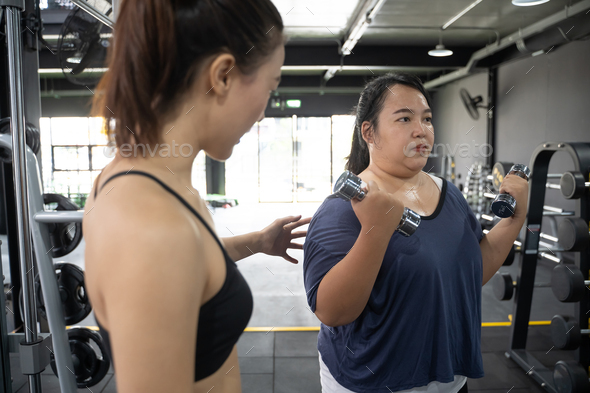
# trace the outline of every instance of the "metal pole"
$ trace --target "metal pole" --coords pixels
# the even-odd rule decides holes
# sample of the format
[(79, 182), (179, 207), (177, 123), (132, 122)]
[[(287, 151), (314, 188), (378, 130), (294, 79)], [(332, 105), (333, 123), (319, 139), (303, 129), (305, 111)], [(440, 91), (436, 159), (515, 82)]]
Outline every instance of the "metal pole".
[(117, 17), (119, 12), (120, 4), (120, 0), (112, 0), (112, 12), (110, 16), (110, 18), (114, 21), (112, 22), (116, 22)]
[[(25, 343), (34, 343), (38, 341), (35, 298), (34, 297), (34, 277), (31, 236), (29, 218), (28, 190), (26, 177), (24, 104), (23, 89), (23, 81), (21, 57), (21, 46), (20, 15), (25, 3), (21, 1), (20, 7), (16, 5), (6, 7), (6, 28), (10, 98), (10, 102), (12, 145), (12, 156), (13, 178), (15, 189), (15, 198), (18, 232), (18, 241), (20, 261), (20, 274), (23, 287), (25, 339)], [(28, 375), (30, 392), (42, 392), (40, 374)]]

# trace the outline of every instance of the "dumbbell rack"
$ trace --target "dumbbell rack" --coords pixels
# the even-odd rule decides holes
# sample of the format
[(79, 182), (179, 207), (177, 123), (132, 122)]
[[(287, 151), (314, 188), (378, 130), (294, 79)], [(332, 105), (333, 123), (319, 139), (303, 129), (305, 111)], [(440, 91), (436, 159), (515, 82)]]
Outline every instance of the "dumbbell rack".
[[(551, 157), (557, 152), (566, 152), (571, 156), (575, 166), (575, 171), (581, 172), (588, 180), (590, 169), (590, 143), (567, 143), (547, 142), (537, 147), (533, 153), (529, 167), (533, 171), (531, 175), (527, 218), (525, 223), (526, 233), (522, 247), (523, 251), (520, 266), (520, 271), (517, 278), (518, 286), (515, 296), (510, 337), (510, 346), (506, 356), (511, 358), (547, 391), (558, 393), (553, 381), (553, 371), (548, 369), (526, 349), (526, 344), (534, 286), (543, 213), (548, 170)], [(581, 329), (588, 329), (588, 325), (590, 305), (590, 291), (586, 291), (582, 300), (575, 304), (575, 315), (579, 322)], [(576, 359), (587, 373), (590, 369), (590, 337), (584, 335), (580, 346), (577, 350)], [(575, 214), (588, 222), (590, 218), (590, 192), (585, 192), (581, 198), (576, 201)], [(590, 251), (587, 249), (575, 254), (575, 263), (583, 273), (585, 280), (588, 280), (590, 265)]]

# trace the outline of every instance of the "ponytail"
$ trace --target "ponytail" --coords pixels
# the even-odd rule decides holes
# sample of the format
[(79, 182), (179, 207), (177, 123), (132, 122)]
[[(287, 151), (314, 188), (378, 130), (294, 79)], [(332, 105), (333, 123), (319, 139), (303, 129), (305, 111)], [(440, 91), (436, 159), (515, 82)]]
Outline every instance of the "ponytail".
[(362, 124), (366, 121), (370, 122), (372, 134), (376, 135), (378, 124), (378, 117), (382, 109), (386, 98), (386, 94), (391, 93), (390, 88), (398, 84), (409, 86), (419, 91), (426, 99), (429, 106), (431, 106), (431, 100), (429, 95), (419, 78), (411, 74), (399, 72), (400, 73), (389, 73), (378, 77), (368, 82), (360, 95), (358, 104), (355, 108), (356, 119), (350, 155), (347, 158), (346, 169), (357, 175), (363, 171), (369, 166), (370, 160), (370, 156), (367, 144), (363, 138), (362, 133)]
[(103, 117), (110, 137), (114, 136), (117, 146), (130, 142), (132, 135), (136, 143), (158, 143), (158, 133), (154, 131), (160, 128), (158, 112), (162, 111), (164, 100), (163, 96), (170, 81), (173, 65), (170, 59), (176, 58), (176, 49), (174, 11), (168, 0), (125, 0), (121, 5), (108, 57), (108, 70), (98, 84), (93, 104), (93, 115)]
[(345, 169), (357, 175), (367, 168), (370, 162), (370, 157), (367, 144), (362, 136), (362, 127), (355, 123), (355, 128), (353, 134), (351, 152), (347, 158), (348, 160)]

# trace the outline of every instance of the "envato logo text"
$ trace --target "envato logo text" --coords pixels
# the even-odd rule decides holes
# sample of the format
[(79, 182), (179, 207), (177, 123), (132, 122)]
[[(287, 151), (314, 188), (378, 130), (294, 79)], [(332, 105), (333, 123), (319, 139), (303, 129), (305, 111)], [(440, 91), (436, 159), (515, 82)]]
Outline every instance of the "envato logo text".
[(415, 157), (417, 154), (423, 157), (428, 157), (432, 155), (439, 156), (443, 156), (450, 155), (454, 157), (467, 158), (477, 158), (481, 157), (486, 158), (491, 156), (493, 152), (493, 148), (489, 143), (477, 144), (474, 139), (472, 144), (467, 143), (455, 144), (452, 146), (449, 144), (435, 144), (431, 146), (426, 143), (422, 145), (426, 147), (423, 149), (416, 149), (416, 143), (414, 142), (410, 143), (409, 145), (404, 147), (403, 152), (406, 157)]
[(137, 144), (122, 144), (120, 148), (117, 148), (115, 144), (111, 142), (104, 148), (103, 152), (106, 157), (111, 158), (115, 156), (118, 149), (120, 155), (125, 158), (133, 157), (135, 158), (140, 156), (144, 158), (148, 155), (152, 158), (158, 155), (162, 158), (176, 158), (180, 157), (187, 158), (191, 157), (193, 153), (193, 149), (190, 144), (186, 143), (179, 145), (173, 140), (171, 145), (166, 143), (162, 144), (156, 144), (152, 147), (148, 144), (139, 143)]

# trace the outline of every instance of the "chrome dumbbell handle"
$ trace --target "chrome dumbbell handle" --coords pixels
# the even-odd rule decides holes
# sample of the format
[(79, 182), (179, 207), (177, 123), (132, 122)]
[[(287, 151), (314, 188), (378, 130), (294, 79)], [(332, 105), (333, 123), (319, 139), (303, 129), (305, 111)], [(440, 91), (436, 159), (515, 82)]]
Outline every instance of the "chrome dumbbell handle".
[[(364, 199), (366, 195), (366, 184), (356, 175), (349, 171), (345, 171), (339, 178), (335, 184), (334, 189), (334, 193), (340, 198), (348, 201), (354, 198), (360, 201)], [(421, 219), (419, 215), (410, 209), (405, 208), (401, 219), (396, 229), (398, 231), (405, 236), (411, 236), (417, 229), (421, 221)]]
[(334, 193), (339, 197), (345, 200), (350, 200), (354, 198), (358, 200), (363, 200), (366, 195), (365, 189), (366, 185), (359, 177), (355, 175), (351, 172), (347, 170), (340, 176), (334, 186)]
[[(502, 193), (497, 195), (491, 205), (492, 210), (496, 216), (503, 218), (509, 217), (513, 215), (516, 207), (516, 201), (514, 197), (506, 193)], [(526, 165), (522, 164), (514, 164), (511, 168), (508, 174), (512, 174), (520, 177), (528, 181), (530, 177), (531, 171)]]
[(398, 231), (402, 234), (407, 237), (412, 235), (417, 229), (421, 221), (420, 215), (415, 212), (405, 206), (400, 223), (396, 229)]
[(514, 164), (508, 174), (511, 174), (516, 175), (528, 181), (530, 177), (531, 173), (530, 169), (525, 165), (523, 164)]

